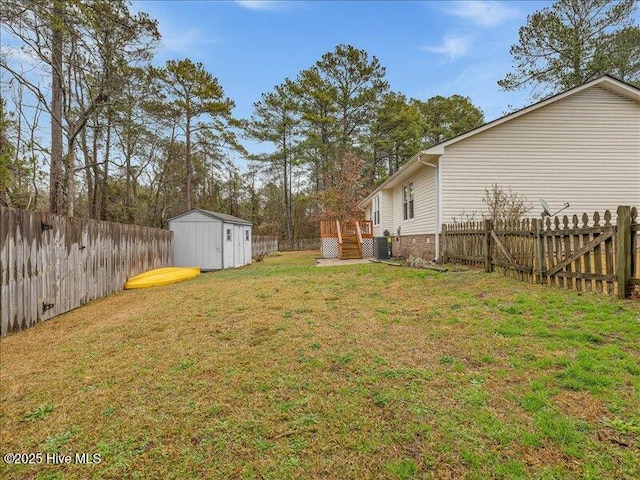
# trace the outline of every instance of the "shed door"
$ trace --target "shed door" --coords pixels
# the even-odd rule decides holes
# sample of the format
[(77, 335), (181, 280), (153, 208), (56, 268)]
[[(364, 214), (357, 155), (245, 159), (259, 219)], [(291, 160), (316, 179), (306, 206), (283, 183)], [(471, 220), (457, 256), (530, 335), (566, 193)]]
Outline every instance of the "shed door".
[(224, 232), (224, 239), (223, 237), (224, 245), (223, 249), (224, 255), (224, 268), (232, 268), (237, 265), (235, 265), (234, 256), (235, 258), (234, 252), (235, 248), (234, 247), (234, 225), (225, 223), (223, 228)]
[(244, 235), (243, 226), (239, 225), (234, 225), (234, 262), (236, 267), (244, 265), (246, 263), (244, 260), (244, 249), (243, 245), (244, 241)]

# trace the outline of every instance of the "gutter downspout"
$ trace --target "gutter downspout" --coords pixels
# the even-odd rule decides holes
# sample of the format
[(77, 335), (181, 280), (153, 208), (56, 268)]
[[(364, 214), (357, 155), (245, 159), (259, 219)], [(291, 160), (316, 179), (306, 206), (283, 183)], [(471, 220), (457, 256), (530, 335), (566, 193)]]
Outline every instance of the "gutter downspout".
[[(440, 198), (441, 194), (440, 189), (440, 174), (438, 166), (430, 163), (426, 163), (421, 160), (421, 152), (418, 157), (418, 162), (424, 166), (428, 166), (435, 169), (436, 197), (436, 222), (435, 245), (435, 261), (438, 262), (440, 255), (440, 239), (439, 237), (441, 228), (440, 207)], [(439, 163), (439, 157), (438, 160)]]

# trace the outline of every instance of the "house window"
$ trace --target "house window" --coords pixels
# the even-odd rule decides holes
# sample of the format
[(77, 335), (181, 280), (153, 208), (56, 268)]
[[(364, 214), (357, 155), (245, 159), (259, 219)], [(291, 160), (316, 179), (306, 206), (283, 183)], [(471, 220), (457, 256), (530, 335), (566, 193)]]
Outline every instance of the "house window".
[(227, 229), (226, 232), (226, 239), (227, 241), (231, 241), (232, 239), (232, 231), (231, 229)]
[(380, 224), (380, 196), (375, 196), (373, 202), (373, 224), (377, 226), (378, 225)]
[(247, 229), (245, 232), (245, 237), (246, 241), (249, 241), (249, 232)]
[(414, 219), (414, 196), (413, 181), (403, 186), (403, 220)]

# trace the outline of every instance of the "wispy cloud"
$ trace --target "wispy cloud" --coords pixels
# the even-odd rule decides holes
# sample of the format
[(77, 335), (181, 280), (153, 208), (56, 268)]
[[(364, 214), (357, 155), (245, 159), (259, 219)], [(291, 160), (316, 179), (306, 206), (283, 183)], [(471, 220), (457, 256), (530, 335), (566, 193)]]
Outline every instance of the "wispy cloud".
[(273, 10), (277, 9), (281, 7), (282, 2), (271, 0), (236, 0), (236, 3), (240, 6), (247, 9), (254, 10), (259, 10), (263, 11), (268, 10)]
[(162, 30), (162, 42), (165, 50), (176, 54), (189, 56), (199, 52), (202, 48), (222, 43), (220, 38), (211, 36), (211, 34), (202, 32), (201, 30), (196, 28), (182, 29), (167, 28), (166, 26)]
[(461, 57), (465, 56), (468, 52), (470, 48), (472, 39), (469, 35), (456, 35), (452, 34), (444, 37), (442, 43), (439, 45), (425, 46), (421, 47), (422, 50), (447, 56), (451, 61)]
[(516, 9), (512, 7), (513, 4), (491, 0), (462, 0), (453, 2), (444, 7), (444, 11), (448, 13), (468, 20), (477, 25), (485, 27), (494, 27), (508, 20), (518, 17), (519, 13)]

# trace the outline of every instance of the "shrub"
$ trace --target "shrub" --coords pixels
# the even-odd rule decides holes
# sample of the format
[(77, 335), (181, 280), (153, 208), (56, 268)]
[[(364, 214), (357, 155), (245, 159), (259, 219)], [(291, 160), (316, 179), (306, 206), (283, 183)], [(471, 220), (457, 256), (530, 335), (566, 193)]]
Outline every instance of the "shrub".
[(265, 251), (262, 251), (254, 253), (252, 257), (255, 262), (262, 262), (267, 255), (267, 252)]
[(489, 217), (493, 222), (500, 221), (518, 221), (525, 217), (532, 208), (526, 196), (512, 191), (510, 187), (502, 187), (497, 184), (493, 184), (490, 188), (485, 189), (485, 194), (483, 200), (489, 211)]

